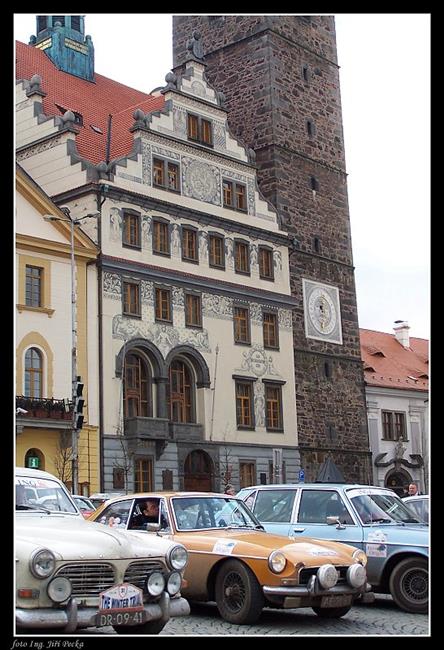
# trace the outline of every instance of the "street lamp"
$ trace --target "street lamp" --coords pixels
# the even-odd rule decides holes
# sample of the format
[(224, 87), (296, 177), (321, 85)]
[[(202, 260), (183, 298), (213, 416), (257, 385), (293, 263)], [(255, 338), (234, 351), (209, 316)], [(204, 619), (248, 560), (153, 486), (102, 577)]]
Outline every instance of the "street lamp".
[(85, 219), (92, 217), (98, 217), (101, 213), (97, 211), (78, 218), (71, 217), (70, 210), (66, 205), (59, 208), (66, 216), (66, 218), (60, 217), (53, 215), (45, 215), (44, 220), (53, 222), (58, 221), (70, 224), (71, 272), (71, 323), (72, 345), (72, 400), (73, 404), (72, 425), (72, 494), (78, 494), (78, 439), (75, 407), (77, 394), (76, 390), (77, 382), (77, 303), (76, 280), (76, 269), (74, 249), (74, 227), (79, 224)]

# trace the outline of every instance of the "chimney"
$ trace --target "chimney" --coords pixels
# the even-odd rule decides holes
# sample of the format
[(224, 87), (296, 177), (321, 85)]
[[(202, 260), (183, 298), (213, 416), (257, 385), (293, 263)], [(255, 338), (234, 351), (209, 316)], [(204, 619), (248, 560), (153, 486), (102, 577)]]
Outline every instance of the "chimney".
[(407, 321), (397, 320), (395, 324), (394, 330), (396, 339), (404, 348), (408, 349), (410, 348), (409, 343), (409, 330), (410, 328)]

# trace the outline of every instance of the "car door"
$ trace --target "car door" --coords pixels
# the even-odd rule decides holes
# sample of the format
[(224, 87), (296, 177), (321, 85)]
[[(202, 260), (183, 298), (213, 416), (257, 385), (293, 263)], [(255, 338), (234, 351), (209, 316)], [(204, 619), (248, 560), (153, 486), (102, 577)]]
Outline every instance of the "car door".
[(294, 506), (298, 489), (290, 488), (269, 488), (271, 489), (258, 490), (254, 503), (251, 509), (264, 527), (269, 532), (286, 536), (291, 535)]
[[(359, 548), (363, 548), (363, 535), (362, 528), (339, 491), (333, 488), (329, 489), (307, 489), (301, 488), (295, 507), (295, 516), (288, 534), (292, 536), (305, 536), (350, 544)], [(327, 517), (335, 517), (341, 523), (327, 524)]]

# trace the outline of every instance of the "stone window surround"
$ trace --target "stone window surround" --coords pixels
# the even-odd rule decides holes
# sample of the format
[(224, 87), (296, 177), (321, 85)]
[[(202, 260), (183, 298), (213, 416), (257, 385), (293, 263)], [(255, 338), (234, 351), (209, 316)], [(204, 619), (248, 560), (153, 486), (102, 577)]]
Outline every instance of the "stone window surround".
[[(138, 250), (142, 250), (141, 233), (141, 213), (133, 209), (129, 208), (122, 208), (122, 247), (129, 248)], [(127, 215), (138, 218), (138, 234), (137, 236), (138, 240), (138, 244), (132, 244), (129, 242), (125, 241), (125, 215)]]
[[(235, 345), (251, 346), (251, 320), (250, 309), (249, 305), (246, 305), (240, 302), (233, 300), (232, 308), (233, 318), (233, 340)], [(248, 341), (242, 341), (236, 340), (235, 319), (235, 308), (245, 309), (247, 313), (247, 333)]]
[[(254, 431), (256, 427), (255, 417), (253, 384), (257, 381), (257, 377), (246, 376), (238, 375), (233, 374), (232, 377), (234, 381), (235, 387), (235, 400), (236, 422), (236, 426), (238, 430), (243, 430)], [(237, 420), (237, 384), (250, 384), (250, 414), (251, 424), (250, 426), (244, 425), (240, 425)]]
[(275, 322), (276, 326), (275, 330), (276, 336), (276, 345), (273, 346), (265, 344), (265, 338), (263, 335), (263, 341), (264, 349), (268, 349), (278, 351), (280, 350), (279, 329), (279, 315), (277, 311), (268, 308), (262, 307), (262, 312), (263, 334), (264, 332), (264, 317), (263, 319), (264, 314), (271, 314), (275, 316)]

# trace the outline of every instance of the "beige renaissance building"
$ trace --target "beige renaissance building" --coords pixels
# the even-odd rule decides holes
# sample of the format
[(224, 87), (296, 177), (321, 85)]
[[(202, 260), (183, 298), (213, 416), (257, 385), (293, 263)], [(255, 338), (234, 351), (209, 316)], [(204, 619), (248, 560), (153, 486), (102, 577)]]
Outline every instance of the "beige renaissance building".
[[(85, 331), (89, 358), (96, 346), (96, 358), (88, 363), (89, 385), (98, 386), (97, 415), (101, 490), (191, 489), (220, 490), (227, 481), (238, 487), (260, 482), (295, 481), (300, 469), (295, 398), (292, 316), (295, 299), (290, 296), (289, 261), (293, 242), (282, 228), (278, 213), (258, 192), (254, 154), (229, 134), (223, 95), (208, 84), (199, 39), (190, 37), (187, 60), (165, 76), (166, 86), (147, 95), (94, 73), (92, 40), (85, 36), (82, 16), (37, 16), (37, 34), (28, 45), (17, 42), (17, 159), (22, 167), (57, 205), (67, 206), (75, 219), (99, 210), (99, 219), (85, 221), (84, 234), (99, 247), (96, 288), (87, 283)], [(65, 368), (63, 391), (69, 391), (69, 336), (56, 352)], [(43, 333), (46, 323), (35, 324), (35, 332)]]

